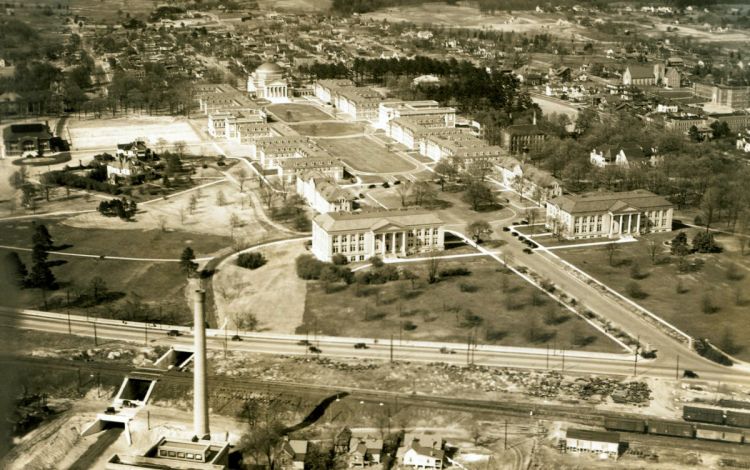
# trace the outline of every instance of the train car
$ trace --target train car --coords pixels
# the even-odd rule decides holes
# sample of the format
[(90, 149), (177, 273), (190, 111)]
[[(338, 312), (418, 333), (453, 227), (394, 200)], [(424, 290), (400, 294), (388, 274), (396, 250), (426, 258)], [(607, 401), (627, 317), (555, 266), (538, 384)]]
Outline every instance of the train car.
[(729, 427), (704, 424), (696, 424), (696, 439), (712, 440), (735, 443), (740, 443), (744, 442), (744, 435), (742, 431), (738, 429)]
[(689, 406), (683, 406), (683, 420), (698, 422), (721, 425), (724, 424), (724, 411), (720, 409)]
[(649, 434), (688, 438), (694, 438), (694, 426), (691, 424), (682, 422), (674, 421), (652, 420), (648, 420), (647, 424)]
[(736, 400), (728, 399), (719, 399), (719, 406), (727, 408), (741, 409), (745, 409), (750, 410), (750, 402)]
[(604, 427), (608, 430), (613, 430), (640, 433), (646, 433), (646, 424), (643, 419), (623, 418), (608, 418), (610, 417), (604, 419)]
[(742, 412), (731, 410), (726, 410), (725, 424), (729, 426), (741, 427), (746, 428), (750, 428), (750, 412)]

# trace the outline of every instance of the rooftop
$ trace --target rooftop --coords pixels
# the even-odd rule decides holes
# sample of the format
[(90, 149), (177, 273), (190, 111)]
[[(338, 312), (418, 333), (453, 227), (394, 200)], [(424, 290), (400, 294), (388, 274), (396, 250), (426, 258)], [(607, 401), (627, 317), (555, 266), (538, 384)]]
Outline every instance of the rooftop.
[(597, 431), (577, 429), (568, 429), (566, 433), (566, 438), (591, 441), (599, 442), (616, 443), (620, 442), (620, 434), (615, 432)]
[(558, 196), (548, 202), (559, 207), (564, 211), (570, 213), (587, 213), (609, 211), (620, 211), (639, 210), (655, 208), (672, 207), (672, 203), (660, 196), (645, 190), (637, 190), (628, 192), (592, 192), (579, 195), (568, 195)]
[(381, 211), (350, 213), (331, 213), (319, 214), (313, 221), (327, 232), (380, 230), (392, 226), (402, 228), (443, 225), (442, 219), (432, 212), (417, 210), (393, 210), (389, 211)]

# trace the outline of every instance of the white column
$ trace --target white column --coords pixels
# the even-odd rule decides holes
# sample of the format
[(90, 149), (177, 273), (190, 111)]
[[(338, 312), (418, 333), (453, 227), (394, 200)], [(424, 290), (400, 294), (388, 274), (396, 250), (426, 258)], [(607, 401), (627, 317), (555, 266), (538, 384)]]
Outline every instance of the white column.
[(407, 232), (405, 231), (403, 232), (402, 233), (402, 242), (401, 251), (403, 256), (406, 256), (407, 254)]
[(614, 220), (614, 216), (610, 214), (609, 219), (610, 223), (609, 224), (609, 228), (608, 237), (612, 238)]
[(637, 216), (637, 224), (636, 231), (639, 235), (640, 233), (640, 227), (641, 213), (638, 213)]
[(622, 234), (623, 216), (624, 215), (620, 214), (619, 221), (618, 234)]
[(386, 239), (386, 235), (387, 234), (383, 233), (381, 239), (382, 237), (381, 248), (381, 253), (383, 257), (385, 256), (386, 252), (386, 242), (385, 244)]
[(632, 215), (633, 215), (632, 213), (628, 215), (628, 231), (627, 229), (628, 234), (633, 233), (631, 232), (632, 220)]
[(393, 232), (392, 235), (392, 245), (391, 250), (392, 254), (396, 255), (396, 232)]

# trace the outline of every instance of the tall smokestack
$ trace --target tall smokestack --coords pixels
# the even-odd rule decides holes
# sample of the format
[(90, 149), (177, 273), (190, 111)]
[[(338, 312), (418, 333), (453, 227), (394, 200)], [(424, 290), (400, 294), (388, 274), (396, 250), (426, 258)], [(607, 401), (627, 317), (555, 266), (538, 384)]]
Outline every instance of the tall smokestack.
[(199, 289), (194, 292), (194, 357), (193, 361), (194, 365), (194, 429), (195, 435), (199, 438), (204, 438), (209, 436), (209, 423), (207, 403), (206, 362), (205, 314), (204, 310), (205, 306), (205, 291)]

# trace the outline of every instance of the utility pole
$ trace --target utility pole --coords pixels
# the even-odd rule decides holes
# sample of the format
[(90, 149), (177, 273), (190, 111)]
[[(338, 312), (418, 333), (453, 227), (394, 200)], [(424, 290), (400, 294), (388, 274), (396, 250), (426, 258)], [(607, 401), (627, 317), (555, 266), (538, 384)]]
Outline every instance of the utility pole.
[(635, 350), (634, 359), (634, 376), (637, 376), (637, 368), (638, 354), (640, 345), (639, 340), (639, 336), (638, 336)]
[(68, 325), (69, 335), (72, 335), (72, 331), (70, 313), (69, 309), (70, 299), (70, 293), (69, 289), (70, 288), (66, 289), (66, 305), (67, 321)]
[(226, 325), (225, 324), (224, 333), (224, 357), (226, 360), (227, 354), (228, 342)]
[(148, 343), (148, 324), (146, 323), (144, 323), (144, 336), (145, 344), (147, 347)]
[(679, 355), (677, 355), (676, 360), (676, 368), (675, 372), (676, 376), (676, 380), (679, 380)]
[(547, 343), (546, 348), (546, 369), (549, 369), (549, 346)]
[(562, 352), (562, 370), (560, 371), (564, 372), (565, 368), (565, 350), (563, 347)]
[(507, 450), (508, 446), (507, 447), (508, 429), (508, 425), (507, 418), (504, 422), (504, 449)]
[(390, 363), (393, 363), (393, 355), (394, 349), (393, 338), (393, 334), (391, 334), (390, 339)]
[(467, 365), (470, 365), (470, 361), (471, 345), (471, 332), (468, 336), (467, 341)]
[(96, 321), (94, 321), (93, 324), (94, 336), (95, 346), (98, 346), (98, 341), (97, 332)]

